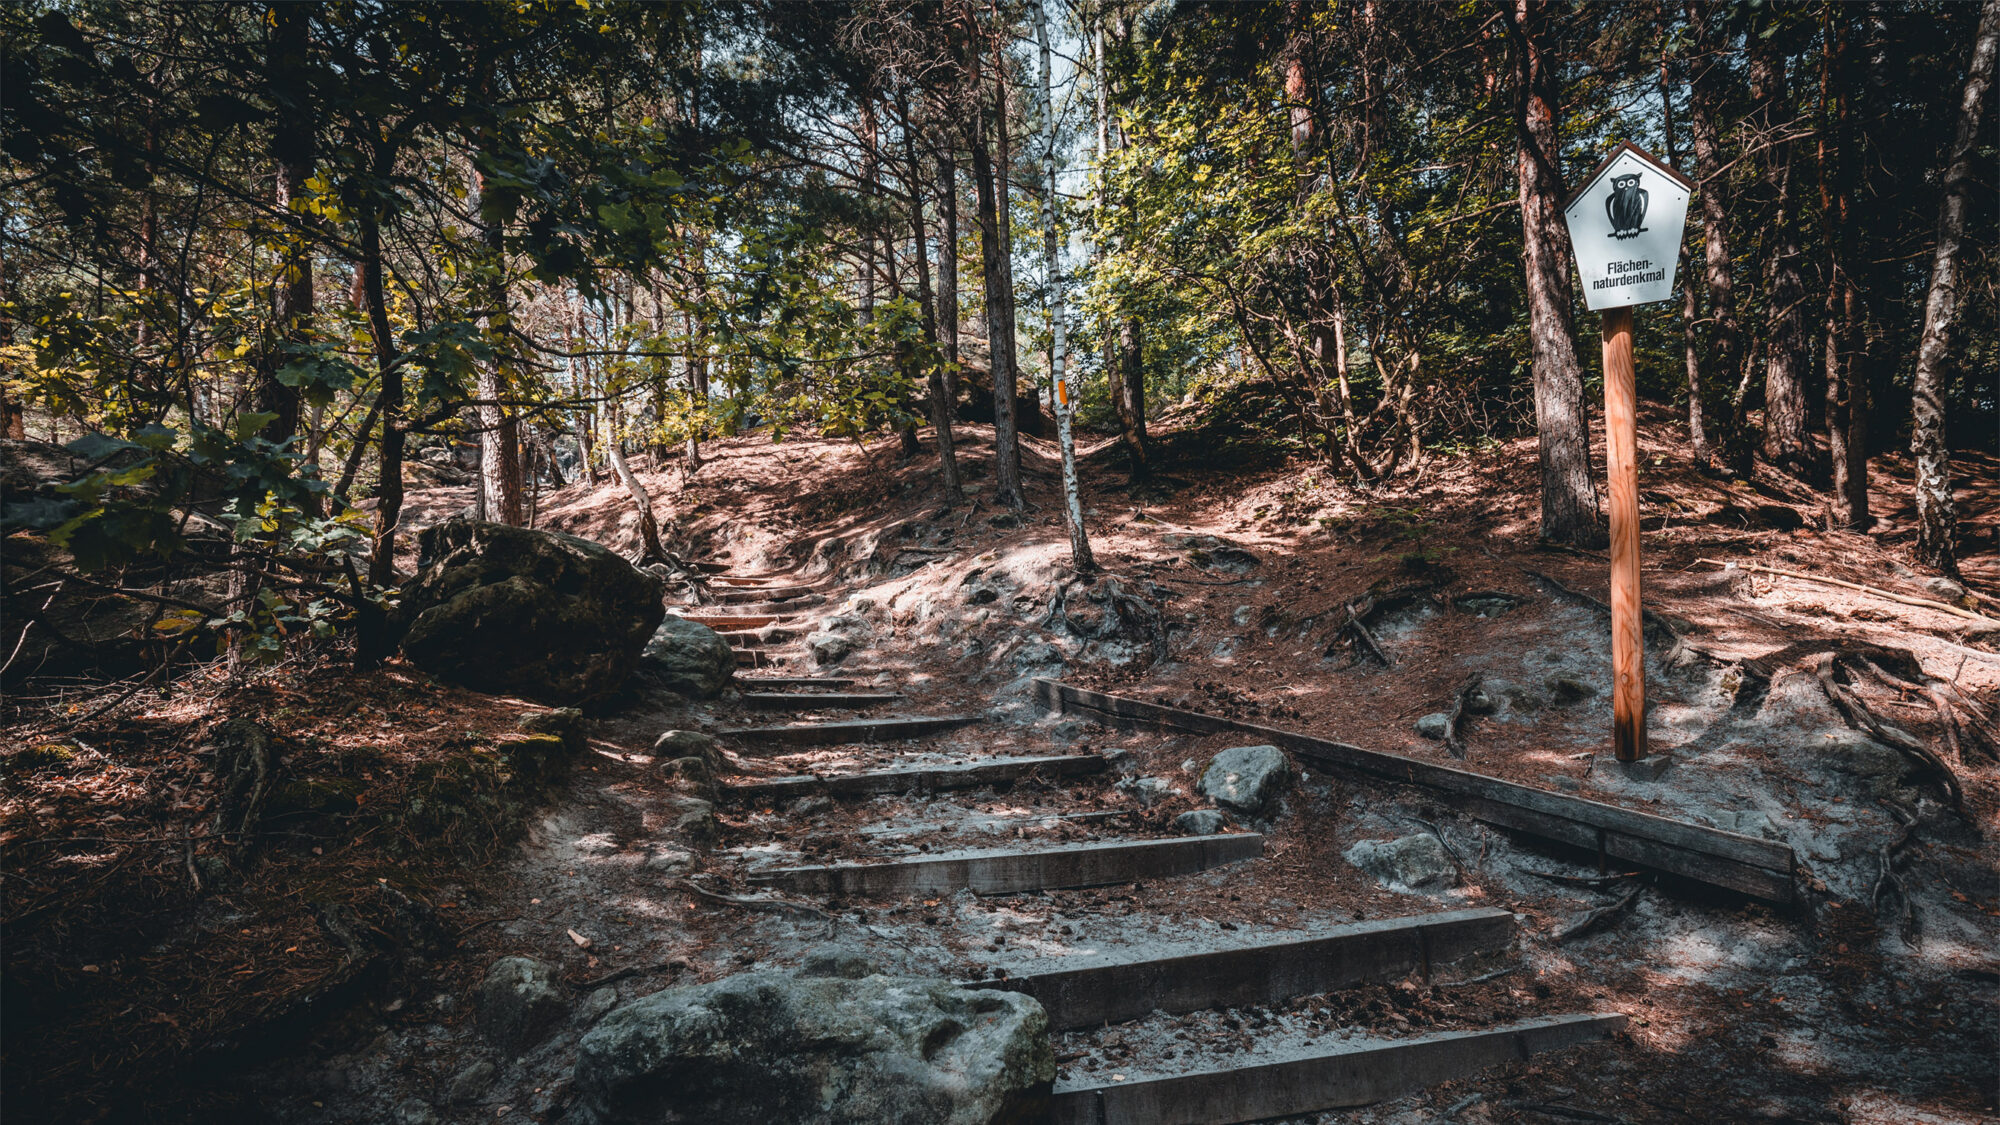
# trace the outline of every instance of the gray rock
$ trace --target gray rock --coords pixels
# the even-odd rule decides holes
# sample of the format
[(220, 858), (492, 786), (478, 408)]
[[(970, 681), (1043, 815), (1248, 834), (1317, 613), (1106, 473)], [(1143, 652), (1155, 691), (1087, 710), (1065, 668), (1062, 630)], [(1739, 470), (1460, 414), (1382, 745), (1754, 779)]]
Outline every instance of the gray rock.
[(670, 615), (662, 621), (642, 650), (643, 668), (666, 688), (690, 699), (709, 699), (719, 695), (735, 675), (735, 655), (727, 640), (708, 626)]
[(810, 816), (830, 811), (834, 806), (831, 798), (820, 793), (801, 798), (794, 802), (789, 810), (791, 815), (797, 817)]
[(1061, 666), (1065, 661), (1061, 651), (1052, 644), (1045, 642), (1032, 642), (1021, 646), (1012, 655), (1012, 662), (1017, 669), (1024, 669), (1036, 667)]
[(1292, 775), (1289, 759), (1273, 745), (1230, 747), (1217, 754), (1203, 773), (1198, 786), (1200, 791), (1221, 806), (1241, 812), (1255, 814), (1264, 811), (1289, 783)]
[(490, 1089), (498, 1075), (498, 1068), (491, 1059), (480, 1058), (463, 1068), (454, 1076), (449, 1085), (446, 1100), (450, 1104), (458, 1105), (476, 1101)]
[(1572, 705), (1599, 695), (1599, 689), (1594, 685), (1578, 677), (1568, 675), (1556, 674), (1545, 678), (1544, 685), (1556, 706), (1560, 707)]
[(671, 760), (662, 764), (659, 772), (663, 780), (688, 783), (692, 790), (710, 797), (716, 784), (714, 770), (706, 760), (699, 757), (690, 756)]
[(586, 1027), (594, 1023), (618, 1004), (618, 994), (616, 988), (606, 985), (591, 992), (579, 1005), (575, 1017), (577, 1024)]
[(504, 1050), (519, 1054), (541, 1039), (568, 1009), (554, 966), (532, 958), (515, 956), (495, 961), (477, 990), (475, 1027), (487, 1041)]
[(404, 1101), (397, 1106), (391, 1119), (395, 1125), (437, 1125), (440, 1119), (434, 1109), (423, 1101), (412, 1098)]
[(1652, 753), (1647, 756), (1631, 762), (1621, 762), (1610, 756), (1600, 756), (1594, 762), (1595, 767), (1607, 773), (1633, 781), (1649, 782), (1659, 780), (1674, 762), (1670, 754)]
[(1933, 597), (1954, 605), (1960, 605), (1969, 599), (1969, 595), (1966, 587), (1950, 578), (1941, 576), (1928, 579), (1923, 583), (1924, 589), (1930, 593)]
[(1181, 790), (1165, 778), (1147, 776), (1123, 779), (1115, 785), (1116, 789), (1131, 796), (1142, 808), (1150, 808), (1181, 794)]
[(1500, 703), (1482, 687), (1475, 687), (1465, 693), (1463, 706), (1466, 713), (1474, 715), (1491, 715), (1499, 709)]
[(718, 741), (705, 733), (682, 730), (669, 730), (658, 737), (651, 750), (655, 758), (670, 759), (697, 757), (708, 761), (712, 767), (721, 761), (721, 753)]
[(676, 796), (665, 799), (670, 820), (669, 825), (672, 833), (697, 848), (705, 849), (715, 842), (718, 832), (713, 803), (697, 798)]
[(656, 846), (648, 855), (644, 863), (645, 870), (669, 874), (677, 873), (689, 869), (694, 863), (694, 855), (686, 850), (664, 846)]
[(1409, 891), (1421, 888), (1444, 887), (1456, 882), (1457, 871), (1448, 853), (1435, 836), (1426, 833), (1412, 835), (1389, 841), (1360, 841), (1342, 853), (1348, 861), (1393, 889)]
[(516, 724), (523, 732), (533, 734), (548, 734), (558, 736), (572, 753), (580, 753), (586, 746), (583, 725), (583, 713), (578, 708), (564, 707), (545, 712), (540, 712), (524, 716)]
[(1418, 719), (1414, 725), (1415, 732), (1424, 738), (1436, 741), (1442, 741), (1449, 735), (1451, 723), (1449, 713), (1437, 712), (1424, 715)]
[(1021, 520), (1019, 516), (1010, 512), (1003, 512), (990, 517), (987, 522), (992, 527), (998, 529), (1012, 529), (1020, 526)]
[(1038, 1120), (1046, 1115), (1055, 1068), (1045, 1012), (1025, 994), (960, 988), (942, 981), (870, 975), (809, 977), (765, 970), (656, 993), (615, 1010), (580, 1040), (572, 1083), (585, 1118), (601, 1125), (649, 1125), (681, 1121), (806, 1122), (830, 1125), (990, 1125)]
[(1247, 627), (1255, 617), (1255, 608), (1250, 605), (1239, 605), (1232, 610), (1231, 619), (1232, 624), (1238, 627)]
[(818, 633), (808, 637), (806, 641), (807, 647), (816, 664), (822, 666), (836, 664), (843, 660), (854, 651), (855, 645), (853, 641), (846, 637), (836, 633)]
[(836, 944), (815, 948), (803, 961), (798, 971), (799, 977), (853, 980), (859, 980), (882, 971), (876, 960), (864, 950), (851, 945)]
[(664, 614), (660, 582), (601, 545), (569, 535), (456, 518), (421, 532), (420, 552), (429, 562), (403, 592), (397, 618), (407, 624), (402, 647), (412, 663), (435, 675), (482, 691), (520, 695), (562, 704), (606, 698), (623, 685)]
[(1172, 823), (1174, 830), (1181, 835), (1212, 835), (1225, 831), (1231, 822), (1228, 814), (1218, 809), (1202, 809), (1185, 812), (1176, 817)]

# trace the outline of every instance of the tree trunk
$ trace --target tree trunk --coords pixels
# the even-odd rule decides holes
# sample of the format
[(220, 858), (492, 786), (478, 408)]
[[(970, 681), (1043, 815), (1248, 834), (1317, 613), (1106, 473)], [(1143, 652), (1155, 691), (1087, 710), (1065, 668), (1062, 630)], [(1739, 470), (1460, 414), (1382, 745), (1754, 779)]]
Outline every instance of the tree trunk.
[[(1805, 293), (1801, 269), (1802, 253), (1799, 239), (1792, 141), (1770, 141), (1764, 160), (1764, 179), (1774, 207), (1766, 232), (1767, 243), (1764, 450), (1767, 460), (1797, 474), (1814, 476), (1816, 460), (1807, 430), (1808, 410), (1804, 374), (1807, 351), (1805, 329)], [(1784, 56), (1767, 39), (1751, 52), (1750, 79), (1760, 103), (1759, 121), (1767, 137), (1791, 130)]]
[[(1104, 365), (1111, 388), (1121, 447), (1126, 457), (1129, 483), (1137, 484), (1151, 478), (1151, 467), (1147, 447), (1145, 389), (1143, 355), (1143, 329), (1135, 316), (1120, 314), (1106, 328)], [(1114, 140), (1109, 122), (1106, 84), (1108, 72), (1104, 64), (1102, 25), (1094, 36), (1098, 83), (1097, 101), (1100, 214), (1104, 206), (1102, 188), (1107, 152), (1115, 145), (1120, 152), (1125, 147), (1122, 133)], [(1129, 36), (1130, 22), (1120, 15), (1113, 24), (1120, 44)], [(1123, 240), (1114, 227), (1107, 226), (1106, 238), (1122, 251)]]
[(1956, 135), (1946, 175), (1913, 388), (1912, 452), (1916, 465), (1914, 488), (1918, 519), (1917, 554), (1922, 561), (1946, 573), (1956, 573), (1955, 515), (1944, 426), (1944, 397), (1948, 363), (1960, 298), (1958, 260), (1975, 183), (1973, 157), (2000, 47), (2000, 0), (1985, 0), (1962, 97)]
[(947, 150), (938, 157), (942, 231), (940, 243), (938, 311), (941, 345), (944, 352), (945, 366), (942, 376), (948, 415), (955, 415), (957, 407), (958, 375), (960, 370), (960, 341), (959, 322), (957, 169), (955, 158)]
[(379, 587), (396, 586), (395, 541), (404, 495), (402, 475), (405, 435), (400, 421), (404, 404), (404, 380), (385, 295), (380, 217), (371, 202), (361, 214), (360, 277), (381, 386), (378, 399), (380, 431), (378, 500), (368, 581)]
[[(1691, 456), (1697, 467), (1706, 468), (1711, 460), (1704, 420), (1703, 385), (1700, 365), (1697, 328), (1698, 310), (1688, 251), (1684, 241), (1677, 270), (1682, 279), (1683, 301), (1681, 314)], [(1663, 49), (1660, 62), (1659, 84), (1663, 111), (1663, 133), (1668, 164), (1678, 167), (1680, 162), (1676, 152), (1676, 140), (1669, 58)]]
[[(1742, 350), (1734, 297), (1725, 160), (1717, 123), (1722, 111), (1721, 72), (1711, 50), (1709, 59), (1690, 81), (1689, 120), (1702, 209), (1705, 271), (1704, 280), (1711, 322), (1706, 367), (1704, 414), (1723, 469), (1738, 475), (1748, 474), (1751, 453), (1744, 416), (1744, 396), (1738, 392)], [(1704, 27), (1708, 9), (1695, 0), (1688, 0), (1688, 19), (1698, 28)], [(1713, 48), (1706, 37), (1697, 39), (1697, 48)]]
[(1823, 242), (1827, 256), (1823, 343), (1826, 384), (1825, 404), (1833, 488), (1829, 522), (1833, 527), (1865, 532), (1870, 526), (1866, 438), (1867, 388), (1859, 291), (1850, 272), (1856, 261), (1856, 241), (1852, 224), (1852, 164), (1847, 151), (1851, 118), (1847, 87), (1847, 24), (1838, 10), (1830, 16), (1828, 34), (1823, 47), (1822, 95), (1823, 115), (1831, 115), (1820, 127), (1818, 148)]
[[(487, 313), (482, 324), (494, 349), (494, 361), (480, 366), (477, 375), (480, 463), (479, 481), (486, 518), (516, 527), (524, 523), (518, 421), (513, 412), (501, 404), (509, 392), (505, 357), (512, 351), (505, 337), (510, 319), (502, 225), (498, 218), (487, 216), (482, 234), (489, 266), (496, 275), (486, 288)], [(485, 190), (484, 176), (474, 173), (474, 211)]]
[(1020, 478), (1019, 445), (1015, 414), (1016, 370), (1010, 236), (1008, 229), (1008, 173), (1010, 156), (1006, 121), (1007, 105), (1004, 74), (998, 73), (1002, 55), (996, 39), (993, 114), (995, 130), (995, 153), (989, 157), (984, 128), (979, 129), (971, 147), (977, 193), (986, 297), (991, 375), (993, 381), (996, 503), (1015, 509), (1025, 507)]
[(606, 416), (610, 432), (606, 435), (605, 452), (613, 471), (630, 495), (638, 515), (642, 554), (639, 562), (668, 562), (669, 557), (659, 537), (659, 527), (649, 493), (629, 467), (622, 451), (622, 440), (618, 432), (617, 415), (615, 411)]
[[(303, 58), (306, 53), (308, 11), (281, 7), (271, 9), (272, 35), (268, 64), (281, 119), (273, 122), (271, 149), (278, 167), (274, 200), (277, 209), (290, 215), (294, 201), (304, 195), (312, 170), (312, 121), (302, 118), (308, 99), (297, 87)], [(299, 345), (306, 341), (315, 296), (310, 244), (299, 230), (283, 229), (282, 265), (272, 297), (276, 335), (284, 344)], [(255, 397), (255, 410), (277, 416), (261, 433), (272, 441), (282, 441), (299, 433), (301, 401), (299, 387), (284, 384), (277, 376), (285, 360), (282, 345), (266, 349)]]
[(1045, 271), (1049, 288), (1048, 311), (1051, 335), (1050, 368), (1061, 461), (1065, 513), (1072, 553), (1072, 566), (1081, 574), (1096, 570), (1084, 520), (1075, 457), (1072, 417), (1076, 401), (1075, 387), (1068, 377), (1064, 282), (1061, 271), (1055, 201), (1059, 187), (1056, 153), (1057, 134), (1052, 95), (1050, 38), (1044, 0), (1031, 0), (1040, 61), (1040, 111), (1046, 127), (1041, 179)]
[(904, 142), (904, 155), (907, 169), (914, 262), (917, 274), (920, 310), (925, 338), (933, 342), (934, 350), (925, 363), (931, 420), (938, 445), (940, 480), (948, 498), (955, 499), (961, 495), (952, 430), (951, 401), (948, 397), (942, 358), (943, 352), (930, 274), (927, 226), (924, 214), (924, 195), (913, 125), (906, 100), (899, 99), (898, 106)]
[(1548, 52), (1545, 10), (1527, 0), (1514, 0), (1511, 25), (1516, 41), (1516, 125), (1518, 132), (1518, 196), (1522, 217), (1542, 489), (1540, 535), (1551, 541), (1580, 546), (1601, 545), (1605, 540), (1591, 469), (1588, 426), (1581, 370), (1573, 339), (1572, 305), (1561, 213), (1565, 190), (1555, 162), (1559, 159), (1559, 84)]

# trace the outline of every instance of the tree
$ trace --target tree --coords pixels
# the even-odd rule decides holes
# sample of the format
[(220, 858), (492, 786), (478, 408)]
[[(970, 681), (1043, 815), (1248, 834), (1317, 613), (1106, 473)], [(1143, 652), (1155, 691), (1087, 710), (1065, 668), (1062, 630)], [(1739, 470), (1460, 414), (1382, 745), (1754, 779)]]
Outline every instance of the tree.
[(1051, 383), (1058, 429), (1065, 515), (1071, 547), (1072, 566), (1085, 574), (1095, 569), (1081, 505), (1072, 424), (1076, 392), (1066, 368), (1066, 313), (1063, 294), (1065, 285), (1060, 260), (1056, 206), (1059, 189), (1057, 156), (1058, 135), (1056, 113), (1052, 93), (1050, 32), (1043, 0), (1031, 0), (1040, 63), (1039, 108), (1046, 130), (1040, 181), (1041, 216), (1044, 233), (1044, 269), (1048, 287), (1048, 317), (1051, 335), (1050, 358)]
[[(981, 238), (995, 422), (995, 498), (998, 503), (1018, 510), (1026, 505), (1020, 478), (1019, 443), (1015, 414), (1017, 373), (1009, 201), (1010, 152), (1007, 119), (1009, 110), (1003, 44), (998, 24), (992, 29), (993, 91), (990, 113), (982, 94), (969, 141), (972, 157)], [(978, 69), (982, 48), (976, 35), (968, 50), (971, 87), (980, 88)], [(992, 150), (988, 149), (988, 123), (992, 132)]]
[(1945, 433), (1944, 381), (1960, 302), (1959, 260), (1975, 183), (1973, 156), (2000, 52), (2000, 0), (1987, 0), (1983, 5), (1959, 106), (1957, 128), (1945, 173), (1913, 388), (1912, 452), (1915, 462), (1914, 486), (1918, 523), (1917, 555), (1924, 563), (1948, 574), (1957, 573), (1956, 522)]
[(1551, 541), (1577, 545), (1601, 545), (1604, 536), (1590, 464), (1588, 427), (1581, 368), (1575, 351), (1569, 264), (1561, 210), (1566, 191), (1560, 171), (1560, 90), (1547, 7), (1532, 0), (1514, 0), (1507, 17), (1515, 48), (1515, 123), (1518, 133), (1518, 195), (1522, 221), (1534, 390), (1542, 485), (1540, 534)]

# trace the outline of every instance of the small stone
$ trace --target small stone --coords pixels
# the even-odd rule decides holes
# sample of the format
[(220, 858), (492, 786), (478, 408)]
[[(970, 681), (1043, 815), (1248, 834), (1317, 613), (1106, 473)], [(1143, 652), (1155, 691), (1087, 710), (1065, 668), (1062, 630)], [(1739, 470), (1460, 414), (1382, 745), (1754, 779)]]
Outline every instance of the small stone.
[(1186, 836), (1214, 835), (1225, 831), (1231, 822), (1228, 814), (1218, 809), (1201, 809), (1181, 813), (1171, 824), (1178, 834)]
[(585, 747), (582, 710), (572, 707), (564, 707), (548, 711), (525, 715), (516, 723), (519, 729), (528, 734), (556, 735), (571, 753), (581, 752)]
[(1034, 642), (1022, 646), (1013, 653), (1012, 662), (1017, 669), (1025, 669), (1035, 667), (1060, 666), (1065, 662), (1061, 651), (1052, 644), (1044, 642)]
[(1939, 576), (1928, 579), (1922, 585), (1933, 597), (1954, 605), (1961, 605), (1970, 598), (1966, 587), (1948, 577)]
[(567, 1010), (555, 967), (530, 957), (512, 956), (495, 962), (478, 988), (476, 1025), (482, 1036), (499, 1048), (518, 1053), (535, 1044)]
[(439, 1117), (433, 1108), (421, 1100), (412, 1098), (400, 1103), (393, 1112), (393, 1122), (397, 1125), (438, 1125)]
[(1238, 627), (1248, 626), (1254, 618), (1255, 610), (1253, 606), (1247, 605), (1239, 605), (1233, 610), (1231, 616), (1231, 623)]
[(1599, 689), (1594, 685), (1577, 677), (1559, 674), (1547, 677), (1544, 682), (1544, 686), (1550, 693), (1555, 705), (1559, 707), (1572, 705), (1599, 695)]
[(594, 1023), (618, 1004), (618, 994), (616, 988), (606, 985), (591, 992), (579, 1005), (576, 1015), (576, 1024), (586, 1027)]
[(713, 845), (718, 835), (713, 804), (706, 800), (688, 797), (673, 797), (666, 800), (671, 832), (691, 845), (704, 850)]
[(846, 637), (833, 633), (819, 633), (808, 637), (805, 642), (816, 664), (823, 666), (839, 663), (852, 653), (854, 646), (853, 642)]
[(701, 732), (681, 730), (669, 730), (658, 736), (651, 751), (655, 757), (668, 760), (690, 757), (698, 757), (704, 759), (713, 767), (721, 761), (720, 745), (713, 737)]
[(1116, 784), (1116, 789), (1129, 795), (1143, 808), (1150, 808), (1181, 794), (1181, 790), (1165, 778), (1147, 776), (1125, 779)]
[(855, 946), (837, 944), (819, 947), (808, 954), (797, 972), (801, 978), (816, 978), (858, 980), (882, 971), (873, 957)]
[(1447, 713), (1437, 712), (1424, 715), (1418, 719), (1414, 725), (1415, 732), (1426, 739), (1441, 741), (1449, 736), (1451, 725), (1451, 718)]
[(1220, 806), (1253, 815), (1263, 811), (1291, 781), (1290, 761), (1275, 746), (1260, 745), (1228, 748), (1216, 754), (1202, 775), (1198, 788)]
[(1601, 757), (1596, 760), (1596, 767), (1634, 781), (1650, 782), (1658, 780), (1669, 769), (1673, 762), (1671, 755), (1663, 754), (1651, 754), (1631, 762), (1622, 762), (1613, 757)]
[(646, 870), (671, 874), (686, 870), (692, 866), (695, 858), (691, 852), (681, 849), (669, 847), (656, 847), (649, 854), (644, 863)]
[(1456, 881), (1457, 871), (1442, 843), (1434, 836), (1426, 833), (1412, 835), (1389, 841), (1370, 840), (1358, 842), (1345, 851), (1344, 858), (1392, 889), (1405, 891), (1450, 885)]
[(489, 1090), (498, 1074), (498, 1068), (491, 1059), (481, 1058), (460, 1070), (451, 1081), (448, 1089), (447, 1100), (450, 1104), (465, 1104), (475, 1101)]
[(714, 781), (714, 774), (709, 762), (700, 757), (691, 756), (674, 759), (663, 764), (660, 768), (661, 777), (668, 780), (684, 780), (701, 787), (712, 785)]

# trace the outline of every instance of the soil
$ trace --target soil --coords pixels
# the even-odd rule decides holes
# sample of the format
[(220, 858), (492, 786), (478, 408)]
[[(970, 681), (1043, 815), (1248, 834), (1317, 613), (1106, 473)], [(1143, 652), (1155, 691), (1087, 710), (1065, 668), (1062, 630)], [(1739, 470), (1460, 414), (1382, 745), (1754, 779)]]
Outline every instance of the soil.
[[(575, 1039), (616, 1002), (762, 965), (791, 965), (828, 942), (860, 949), (885, 969), (978, 979), (1050, 958), (1171, 952), (1471, 905), (1514, 911), (1523, 934), (1515, 956), (1255, 1010), (1164, 1015), (1056, 1037), (1065, 1081), (1152, 1074), (1269, 1058), (1348, 1037), (1392, 1037), (1589, 1010), (1630, 1017), (1614, 1040), (1517, 1063), (1371, 1107), (1298, 1119), (1305, 1122), (1978, 1121), (2000, 1109), (1994, 1061), (2000, 1040), (2000, 763), (1975, 739), (1945, 756), (1964, 792), (1955, 809), (1936, 776), (1856, 739), (1810, 669), (1818, 652), (1898, 650), (1987, 709), (2000, 700), (2000, 627), (1867, 594), (1702, 562), (1756, 562), (1936, 599), (1902, 554), (1911, 536), (1904, 465), (1878, 460), (1872, 534), (1823, 533), (1815, 493), (1762, 467), (1753, 482), (1718, 482), (1684, 464), (1670, 417), (1642, 418), (1646, 602), (1689, 647), (1649, 644), (1652, 741), (1676, 760), (1659, 782), (1636, 782), (1598, 765), (1609, 720), (1605, 683), (1609, 628), (1586, 597), (1603, 597), (1602, 558), (1536, 546), (1532, 442), (1500, 443), (1431, 464), (1414, 484), (1358, 489), (1192, 416), (1159, 427), (1163, 479), (1127, 487), (1108, 441), (1085, 451), (1085, 494), (1102, 572), (1158, 613), (1150, 636), (1091, 633), (1061, 527), (1052, 443), (1025, 441), (1031, 507), (1018, 521), (980, 501), (988, 479), (971, 473), (970, 502), (946, 503), (927, 457), (901, 464), (894, 445), (742, 437), (708, 444), (700, 472), (641, 471), (671, 536), (695, 556), (813, 586), (818, 597), (775, 609), (789, 633), (849, 638), (852, 655), (820, 667), (802, 639), (774, 640), (763, 675), (840, 675), (905, 698), (867, 711), (774, 713), (638, 690), (589, 724), (589, 749), (565, 787), (522, 813), (519, 842), (397, 858), (398, 884), (450, 920), (450, 950), (372, 985), (313, 1037), (261, 1062), (247, 1056), (140, 1111), (84, 1043), (160, 1060), (255, 1024), (248, 996), (295, 993), (340, 956), (292, 887), (320, 880), (363, 890), (392, 854), (358, 839), (351, 869), (287, 843), (237, 892), (165, 902), (211, 970), (170, 949), (116, 961), (115, 973), (160, 995), (119, 1012), (84, 989), (64, 1082), (91, 1112), (175, 1120), (199, 1112), (298, 1122), (563, 1120)], [(1209, 757), (1244, 738), (1121, 731), (1039, 712), (1028, 693), (1036, 674), (1392, 751), (1791, 844), (1805, 901), (1787, 912), (1641, 874), (1594, 890), (1592, 857), (1548, 852), (1394, 785), (1308, 770), (1273, 813), (1233, 827), (1265, 834), (1264, 859), (1122, 887), (876, 902), (769, 895), (751, 880), (761, 868), (1172, 834), (1173, 816), (1206, 805), (1195, 784)], [(187, 752), (221, 716), (251, 709), (328, 748), (374, 744), (391, 760), (492, 740), (530, 706), (442, 687), (395, 663), (371, 676), (265, 673), (244, 686), (191, 683), (70, 731), (25, 714), (10, 734), (90, 743), (104, 762), (6, 776), (0, 830), (94, 871), (168, 882), (213, 787)], [(701, 786), (663, 774), (649, 749), (666, 728), (720, 732), (730, 753), (724, 780), (995, 757), (1096, 751), (1112, 761), (1103, 775), (931, 794), (718, 805), (713, 848), (671, 832)], [(572, 1018), (518, 1059), (485, 1047), (471, 1029), (472, 988), (491, 961), (518, 953), (556, 963), (573, 994)], [(727, 730), (818, 719), (982, 713), (983, 723), (918, 741), (742, 755)], [(1412, 892), (1387, 888), (1343, 858), (1355, 841), (1435, 833), (1463, 867), (1456, 885)], [(634, 550), (638, 523), (621, 487), (584, 481), (538, 499), (541, 525)], [(1475, 678), (1502, 704), (1466, 725), (1463, 761), (1412, 729)], [(1932, 706), (1869, 680), (1855, 688), (1884, 720), (1945, 747)], [(1961, 510), (1976, 527), (2000, 518), (2000, 464), (1961, 461)], [(55, 865), (9, 858), (9, 941)], [(1991, 537), (1970, 536), (1965, 574), (1975, 607), (2000, 579)], [(135, 825), (133, 837), (52, 847), (88, 813), (99, 836), (107, 807)], [(1388, 666), (1352, 645), (1345, 610), (1373, 592), (1368, 622)], [(1562, 941), (1565, 926), (1637, 889), (1631, 909), (1596, 932)], [(465, 506), (463, 488), (413, 492), (413, 509), (442, 516)], [(964, 426), (959, 453), (974, 473), (991, 460), (989, 431)], [(453, 1083), (484, 1058), (494, 1078), (455, 1103)], [(66, 909), (125, 882), (61, 883)], [(180, 1026), (158, 1050), (125, 1045), (160, 1034), (154, 1012)], [(1143, 802), (1135, 778), (1160, 778), (1165, 797)]]

